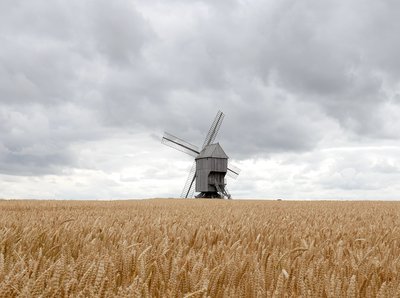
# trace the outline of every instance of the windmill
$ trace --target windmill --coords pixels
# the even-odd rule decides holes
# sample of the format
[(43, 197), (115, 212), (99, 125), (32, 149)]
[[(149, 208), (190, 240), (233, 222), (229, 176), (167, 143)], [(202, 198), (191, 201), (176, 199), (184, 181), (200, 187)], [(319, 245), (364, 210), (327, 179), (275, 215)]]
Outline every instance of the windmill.
[(227, 175), (235, 179), (239, 174), (240, 170), (236, 167), (227, 162), (229, 158), (224, 151), (219, 143), (214, 143), (215, 139), (217, 135), (225, 115), (219, 110), (209, 130), (202, 147), (201, 150), (196, 146), (189, 143), (169, 133), (165, 132), (161, 142), (168, 146), (183, 152), (195, 158), (193, 165), (190, 171), (181, 195), (182, 198), (191, 198), (195, 190), (200, 193), (195, 198), (231, 198), (226, 186), (226, 181), (225, 176)]

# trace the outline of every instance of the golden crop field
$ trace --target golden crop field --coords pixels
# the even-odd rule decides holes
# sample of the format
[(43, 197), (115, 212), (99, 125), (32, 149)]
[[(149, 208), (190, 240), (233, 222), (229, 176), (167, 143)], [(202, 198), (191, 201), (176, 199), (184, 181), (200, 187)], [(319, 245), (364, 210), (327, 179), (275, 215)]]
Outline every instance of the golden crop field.
[(400, 297), (400, 202), (309, 202), (206, 200), (156, 200), (100, 202), (74, 201), (0, 201), (0, 297), (373, 297)]

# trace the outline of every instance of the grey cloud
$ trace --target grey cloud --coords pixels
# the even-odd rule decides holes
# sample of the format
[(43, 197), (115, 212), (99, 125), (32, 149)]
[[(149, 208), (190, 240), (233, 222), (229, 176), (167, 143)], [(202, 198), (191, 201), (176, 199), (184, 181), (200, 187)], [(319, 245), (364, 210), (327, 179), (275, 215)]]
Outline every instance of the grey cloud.
[(0, 149), (0, 173), (15, 175), (39, 175), (51, 173), (60, 173), (74, 164), (74, 158), (72, 152), (68, 149), (68, 145), (64, 146), (67, 142), (58, 140), (56, 134), (49, 127), (46, 116), (38, 114), (26, 114), (20, 111), (11, 111), (0, 109), (0, 132), (1, 136)]
[(73, 152), (72, 145), (81, 142), (87, 142), (94, 139), (101, 139), (110, 135), (106, 130), (98, 128), (96, 118), (91, 112), (66, 102), (64, 105), (52, 106), (29, 105), (21, 107), (10, 106), (0, 107), (0, 133), (1, 137), (0, 146), (0, 172), (6, 174), (38, 175), (67, 173), (73, 167), (78, 165), (78, 152)]
[(94, 40), (97, 47), (107, 58), (111, 64), (115, 64), (133, 67), (135, 67), (134, 61), (140, 58), (141, 51), (146, 42), (153, 37), (153, 33), (150, 27), (143, 18), (136, 10), (132, 2), (118, 0), (120, 1), (98, 1), (92, 6), (93, 10), (93, 14), (92, 23)]
[[(212, 62), (211, 69), (221, 80), (217, 88), (225, 90), (236, 90), (239, 86), (228, 81), (230, 76), (246, 78), (257, 77), (263, 79), (266, 86), (274, 83), (290, 93), (296, 95), (298, 100), (310, 102), (323, 109), (326, 114), (335, 119), (344, 127), (358, 134), (367, 136), (371, 134), (375, 137), (381, 133), (382, 119), (378, 116), (380, 105), (388, 99), (382, 91), (383, 84), (388, 77), (397, 79), (397, 68), (393, 67), (397, 62), (389, 63), (383, 61), (397, 61), (393, 54), (398, 48), (398, 40), (395, 36), (399, 23), (393, 15), (393, 7), (386, 4), (376, 4), (360, 13), (358, 7), (366, 4), (359, 1), (341, 2), (334, 1), (322, 4), (317, 1), (302, 2), (292, 1), (282, 1), (276, 5), (254, 2), (248, 5), (237, 6), (235, 13), (226, 13), (222, 10), (212, 14), (207, 18), (200, 19), (194, 30), (196, 34), (189, 41), (197, 44), (197, 49), (210, 57), (207, 61)], [(201, 72), (207, 64), (201, 59), (201, 68), (190, 68)], [(207, 84), (207, 88), (216, 88), (214, 84)], [(191, 55), (190, 48), (183, 55)]]
[[(39, 147), (37, 152), (33, 153), (7, 151), (1, 150), (0, 152), (1, 156), (0, 163), (0, 172), (4, 174), (11, 175), (34, 176), (52, 174), (66, 174), (66, 170), (64, 170), (74, 164), (74, 158), (72, 154), (65, 151), (57, 152), (52, 148), (45, 148), (47, 149), (41, 151)], [(50, 149), (52, 152), (45, 152)]]
[(0, 103), (0, 129), (1, 137), (0, 172), (5, 174), (26, 175), (60, 174), (78, 165), (78, 152), (73, 152), (70, 146), (79, 142), (105, 138), (111, 133), (97, 121), (96, 108), (101, 97), (96, 89), (102, 82), (102, 74), (109, 64), (126, 62), (132, 56), (137, 58), (149, 31), (144, 21), (131, 4), (125, 1), (86, 3), (78, 1), (50, 3), (44, 1), (16, 2), (9, 3), (1, 2), (9, 9), (2, 9), (0, 20)]

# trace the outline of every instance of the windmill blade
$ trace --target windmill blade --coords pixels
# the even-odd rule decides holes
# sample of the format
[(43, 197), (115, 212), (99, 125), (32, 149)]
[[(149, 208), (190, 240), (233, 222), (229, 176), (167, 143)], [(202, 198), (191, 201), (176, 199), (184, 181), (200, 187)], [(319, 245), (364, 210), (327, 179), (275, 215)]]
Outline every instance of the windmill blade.
[(181, 198), (190, 198), (193, 196), (195, 188), (196, 170), (196, 162), (194, 162), (190, 171), (184, 187), (181, 196)]
[(185, 153), (191, 156), (195, 157), (199, 154), (199, 150), (197, 146), (191, 144), (173, 135), (166, 132), (165, 132), (161, 142), (166, 145), (173, 148)]
[(237, 167), (228, 162), (228, 168), (227, 175), (232, 178), (235, 179), (237, 178), (240, 173), (241, 170)]
[(202, 148), (203, 149), (208, 145), (213, 143), (216, 137), (222, 123), (223, 119), (225, 115), (220, 111), (219, 110), (214, 120), (206, 137)]

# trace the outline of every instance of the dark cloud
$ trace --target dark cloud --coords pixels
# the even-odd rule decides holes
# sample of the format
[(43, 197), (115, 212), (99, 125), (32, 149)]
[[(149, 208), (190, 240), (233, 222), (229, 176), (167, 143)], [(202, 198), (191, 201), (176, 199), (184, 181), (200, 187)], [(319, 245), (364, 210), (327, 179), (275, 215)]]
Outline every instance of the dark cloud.
[(136, 10), (133, 4), (127, 1), (110, 1), (96, 1), (91, 8), (93, 9), (90, 22), (93, 32), (94, 45), (105, 58), (114, 66), (118, 65), (125, 67), (135, 67), (136, 60), (141, 59), (141, 52), (147, 41), (151, 40), (153, 33), (150, 26)]
[[(369, 27), (375, 28), (380, 19), (382, 30), (394, 32), (384, 18), (387, 7), (358, 14), (358, 2), (320, 5), (316, 0), (301, 4), (294, 1), (284, 1), (279, 4), (262, 4), (258, 2), (232, 5), (227, 12), (218, 4), (203, 1), (203, 5), (209, 8), (205, 14), (199, 10), (198, 16), (190, 25), (189, 30), (178, 31), (168, 40), (159, 35), (142, 58), (139, 69), (110, 71), (108, 81), (102, 94), (106, 94), (104, 116), (107, 122), (123, 126), (134, 126), (139, 123), (152, 127), (170, 127), (186, 136), (197, 138), (192, 133), (205, 130), (205, 126), (196, 121), (189, 121), (193, 117), (204, 118), (219, 106), (237, 121), (227, 129), (239, 132), (241, 138), (246, 137), (247, 154), (279, 150), (301, 150), (313, 147), (318, 143), (322, 123), (314, 124), (315, 118), (331, 118), (351, 133), (375, 137), (384, 136), (384, 120), (381, 116), (381, 105), (390, 100), (382, 88), (388, 76), (395, 78), (396, 73), (390, 71), (376, 59), (379, 50), (369, 47), (370, 39), (376, 38), (376, 32), (368, 31)], [(280, 108), (286, 97), (293, 99), (287, 110)], [(179, 11), (190, 12), (190, 5), (177, 2), (182, 6)], [(267, 93), (274, 88), (280, 89), (281, 96)], [(270, 129), (279, 126), (281, 133)], [(255, 126), (261, 131), (252, 135)], [(303, 105), (308, 105), (308, 111), (301, 110)], [(169, 29), (162, 28), (167, 35)], [(290, 109), (299, 110), (296, 114)], [(257, 119), (254, 123), (248, 119)], [(257, 145), (263, 139), (263, 144)]]

